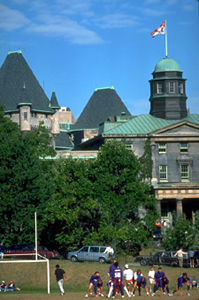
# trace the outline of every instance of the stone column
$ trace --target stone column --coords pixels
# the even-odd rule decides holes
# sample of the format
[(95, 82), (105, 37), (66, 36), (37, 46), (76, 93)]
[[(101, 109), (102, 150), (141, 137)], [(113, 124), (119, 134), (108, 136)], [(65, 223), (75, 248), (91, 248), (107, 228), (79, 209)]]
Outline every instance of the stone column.
[(183, 213), (182, 200), (183, 199), (176, 199), (176, 210), (177, 216), (179, 216)]

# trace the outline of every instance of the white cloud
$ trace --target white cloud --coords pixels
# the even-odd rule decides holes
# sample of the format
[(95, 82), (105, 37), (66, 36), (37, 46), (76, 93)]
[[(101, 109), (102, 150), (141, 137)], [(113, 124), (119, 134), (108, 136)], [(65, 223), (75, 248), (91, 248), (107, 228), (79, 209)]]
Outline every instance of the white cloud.
[(47, 36), (61, 36), (65, 38), (68, 38), (72, 43), (81, 44), (98, 44), (103, 42), (103, 40), (93, 31), (88, 29), (83, 26), (79, 25), (77, 22), (65, 17), (61, 16), (53, 16), (46, 14), (42, 14), (37, 17), (40, 19), (40, 22), (34, 23), (31, 24), (27, 29), (28, 32), (32, 32), (46, 35)]
[(95, 24), (104, 29), (121, 28), (129, 27), (134, 26), (139, 24), (137, 20), (132, 16), (120, 13), (117, 13), (113, 14), (108, 14), (104, 16), (96, 18), (95, 20)]
[(20, 11), (13, 9), (11, 9), (4, 5), (0, 4), (0, 27), (2, 30), (9, 31), (15, 30), (23, 27), (29, 23), (30, 22)]

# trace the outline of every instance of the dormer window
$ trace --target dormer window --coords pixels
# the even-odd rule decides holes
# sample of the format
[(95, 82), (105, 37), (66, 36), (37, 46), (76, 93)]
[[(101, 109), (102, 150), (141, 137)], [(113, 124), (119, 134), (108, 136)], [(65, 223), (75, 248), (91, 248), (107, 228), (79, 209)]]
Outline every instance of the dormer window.
[(162, 94), (163, 92), (163, 87), (162, 83), (157, 83), (157, 94)]
[(175, 93), (175, 83), (176, 82), (172, 81), (170, 82), (169, 83), (169, 92), (171, 93)]
[(27, 112), (24, 112), (24, 120), (27, 120)]
[(184, 92), (183, 83), (181, 81), (179, 84), (179, 94), (183, 94)]

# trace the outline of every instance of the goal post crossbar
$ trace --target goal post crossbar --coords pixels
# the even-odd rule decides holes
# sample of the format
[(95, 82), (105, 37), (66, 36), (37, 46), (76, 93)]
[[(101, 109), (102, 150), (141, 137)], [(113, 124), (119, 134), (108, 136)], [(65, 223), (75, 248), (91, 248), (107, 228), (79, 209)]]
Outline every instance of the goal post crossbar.
[[(38, 256), (43, 259), (37, 259), (36, 254), (34, 261), (33, 259), (29, 260), (0, 260), (0, 263), (46, 263), (47, 265), (47, 293), (50, 294), (50, 272), (49, 259), (48, 259), (37, 253), (37, 257)], [(24, 256), (28, 255), (32, 256), (36, 253), (31, 253), (33, 254), (4, 254), (4, 256)]]

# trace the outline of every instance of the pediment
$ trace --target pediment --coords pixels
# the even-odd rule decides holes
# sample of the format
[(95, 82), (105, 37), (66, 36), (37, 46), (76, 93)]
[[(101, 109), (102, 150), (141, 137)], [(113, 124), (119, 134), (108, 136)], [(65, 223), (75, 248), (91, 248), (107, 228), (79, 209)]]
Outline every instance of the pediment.
[(173, 124), (157, 130), (151, 133), (151, 136), (170, 136), (174, 137), (181, 136), (183, 137), (188, 136), (199, 136), (199, 125), (197, 124), (186, 121), (181, 122), (176, 124)]

